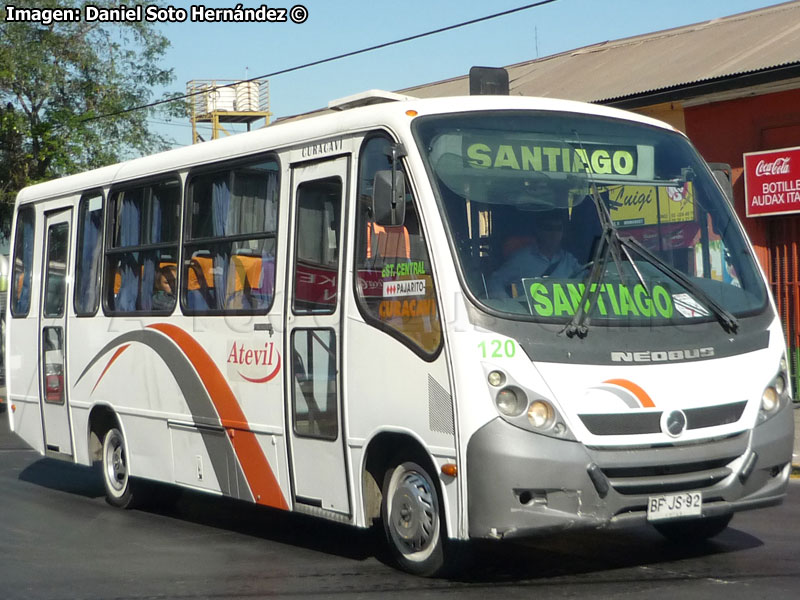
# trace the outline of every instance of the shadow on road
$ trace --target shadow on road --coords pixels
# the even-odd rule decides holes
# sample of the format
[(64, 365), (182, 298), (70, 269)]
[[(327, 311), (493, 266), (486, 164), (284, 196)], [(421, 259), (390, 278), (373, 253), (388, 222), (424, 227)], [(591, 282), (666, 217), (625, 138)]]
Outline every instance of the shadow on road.
[[(525, 580), (543, 580), (594, 574), (590, 581), (614, 582), (620, 575), (620, 570), (638, 567), (654, 567), (683, 560), (700, 558), (752, 549), (763, 545), (762, 540), (731, 527), (712, 540), (685, 545), (669, 542), (647, 525), (630, 529), (613, 531), (579, 531), (557, 534), (541, 538), (509, 543), (483, 542), (473, 543), (469, 569), (453, 579), (465, 583), (515, 583)], [(630, 581), (630, 572), (626, 572), (619, 581)]]
[[(615, 582), (615, 578), (630, 579), (631, 572), (621, 573), (617, 570), (635, 567), (655, 567), (673, 562), (747, 550), (763, 545), (761, 540), (735, 528), (729, 528), (712, 540), (692, 545), (679, 545), (666, 541), (649, 526), (644, 525), (633, 529), (621, 530), (570, 532), (519, 542), (478, 542), (457, 545), (465, 558), (461, 569), (448, 579), (451, 584), (481, 587), (481, 584), (515, 584), (525, 581), (544, 583), (553, 578), (593, 575), (591, 581)], [(172, 486), (150, 486), (151, 501), (142, 512), (161, 515), (204, 526), (360, 561), (375, 557), (381, 562), (388, 563), (377, 531), (366, 531), (308, 516), (261, 507), (244, 502), (186, 490), (178, 494)], [(105, 494), (98, 469), (74, 465), (46, 458), (34, 462), (20, 473), (21, 480), (48, 488), (95, 499)], [(663, 577), (669, 578), (669, 570), (664, 570)]]
[(188, 490), (184, 490), (176, 501), (167, 505), (155, 505), (150, 511), (198, 524), (313, 550), (359, 560), (375, 555), (378, 545), (372, 532), (296, 513), (290, 513), (228, 498), (222, 498)]
[(63, 462), (55, 459), (43, 458), (32, 463), (21, 472), (19, 476), (20, 480), (54, 490), (65, 492), (90, 498), (97, 498), (104, 495), (104, 490), (100, 474), (96, 469)]

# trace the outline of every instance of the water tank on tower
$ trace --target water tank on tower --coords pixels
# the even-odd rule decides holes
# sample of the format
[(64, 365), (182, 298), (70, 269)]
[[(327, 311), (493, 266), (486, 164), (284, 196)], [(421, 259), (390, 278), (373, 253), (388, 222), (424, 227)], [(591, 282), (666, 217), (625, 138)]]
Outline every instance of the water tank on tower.
[(239, 112), (254, 112), (259, 110), (259, 83), (256, 81), (242, 82), (235, 85), (236, 103), (236, 110)]
[(208, 114), (215, 111), (235, 111), (236, 90), (232, 87), (217, 87), (216, 89), (212, 89), (206, 93), (207, 109)]

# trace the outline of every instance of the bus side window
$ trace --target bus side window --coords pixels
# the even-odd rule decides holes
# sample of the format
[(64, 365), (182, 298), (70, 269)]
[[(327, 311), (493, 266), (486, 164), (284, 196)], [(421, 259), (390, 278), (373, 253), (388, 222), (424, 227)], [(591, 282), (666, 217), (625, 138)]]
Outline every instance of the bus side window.
[(75, 313), (79, 316), (90, 316), (96, 313), (99, 303), (99, 272), (102, 242), (102, 230), (103, 198), (101, 194), (86, 195), (81, 199), (79, 209), (78, 236), (74, 298), (74, 305)]
[(187, 218), (181, 299), (183, 309), (186, 314), (227, 314), (265, 312), (271, 306), (274, 294), (277, 215), (279, 187), (279, 165), (273, 158), (262, 158), (254, 161), (221, 167), (191, 175), (188, 186), (186, 213)]
[(11, 284), (11, 313), (13, 317), (26, 317), (29, 311), (31, 300), (31, 283), (33, 267), (34, 243), (34, 230), (35, 214), (32, 206), (20, 210), (17, 217), (14, 248), (13, 269)]
[(180, 192), (180, 182), (176, 179), (169, 179), (158, 182), (114, 191), (109, 202), (109, 233), (106, 253), (105, 306), (110, 313), (148, 312), (169, 313), (174, 309), (174, 298), (164, 301), (158, 290), (159, 275), (163, 266), (175, 263), (178, 247)]
[(403, 225), (387, 226), (375, 224), (372, 212), (372, 191), (376, 171), (391, 169), (390, 150), (392, 142), (388, 138), (375, 136), (367, 139), (362, 146), (359, 163), (358, 202), (356, 253), (357, 283), (356, 291), (359, 308), (367, 321), (394, 334), (422, 355), (431, 356), (438, 350), (442, 338), (436, 293), (428, 250), (410, 187), (407, 192), (406, 210)]

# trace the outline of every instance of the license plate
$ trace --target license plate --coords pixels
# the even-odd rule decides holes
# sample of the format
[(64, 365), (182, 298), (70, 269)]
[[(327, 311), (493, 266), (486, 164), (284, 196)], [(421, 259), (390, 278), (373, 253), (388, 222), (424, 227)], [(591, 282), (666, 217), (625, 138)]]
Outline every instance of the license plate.
[(669, 494), (649, 497), (647, 511), (647, 519), (651, 521), (684, 517), (701, 516), (702, 512), (702, 492), (685, 492), (677, 494)]

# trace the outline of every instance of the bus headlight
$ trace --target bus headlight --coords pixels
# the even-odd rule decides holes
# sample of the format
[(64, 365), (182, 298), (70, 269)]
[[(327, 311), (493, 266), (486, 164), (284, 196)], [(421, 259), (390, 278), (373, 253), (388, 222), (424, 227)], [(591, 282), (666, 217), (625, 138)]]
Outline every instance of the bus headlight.
[(498, 410), (504, 415), (510, 417), (515, 417), (522, 414), (527, 406), (527, 398), (522, 390), (510, 387), (506, 387), (498, 392), (495, 400)]
[(762, 394), (758, 419), (759, 424), (764, 422), (779, 412), (789, 401), (790, 392), (788, 382), (788, 370), (785, 358), (781, 358), (779, 372), (764, 390)]
[(765, 389), (762, 395), (761, 404), (761, 410), (768, 414), (774, 413), (780, 404), (780, 397), (775, 387), (770, 386)]
[(549, 429), (553, 424), (555, 420), (555, 412), (551, 404), (543, 400), (536, 400), (529, 405), (527, 415), (528, 420), (533, 427), (537, 429)]
[(484, 375), (489, 395), (500, 418), (509, 424), (533, 433), (570, 441), (576, 440), (556, 402), (529, 385), (521, 383), (509, 372), (492, 364), (484, 363)]

